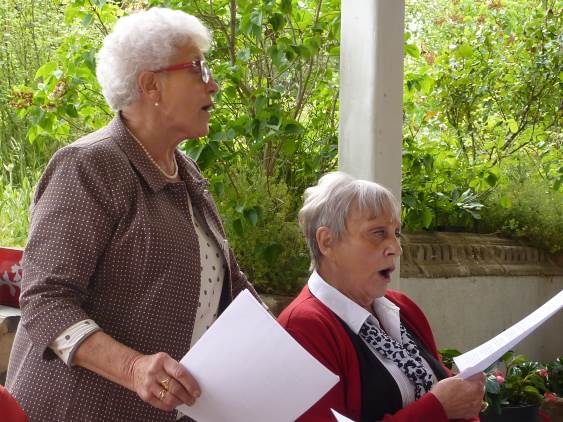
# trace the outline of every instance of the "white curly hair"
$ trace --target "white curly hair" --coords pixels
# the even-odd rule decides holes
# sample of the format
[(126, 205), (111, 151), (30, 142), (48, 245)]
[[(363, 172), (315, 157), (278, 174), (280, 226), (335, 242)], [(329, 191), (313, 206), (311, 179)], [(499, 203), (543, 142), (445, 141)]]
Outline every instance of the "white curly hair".
[(137, 12), (119, 19), (110, 34), (105, 37), (103, 44), (97, 55), (97, 62), (96, 73), (105, 98), (112, 110), (117, 111), (136, 101), (139, 97), (137, 86), (137, 77), (142, 70), (155, 70), (170, 65), (171, 58), (177, 53), (178, 49), (189, 43), (197, 47), (203, 52), (208, 51), (211, 41), (211, 36), (209, 31), (198, 18), (182, 11), (163, 8), (154, 7), (148, 10)]

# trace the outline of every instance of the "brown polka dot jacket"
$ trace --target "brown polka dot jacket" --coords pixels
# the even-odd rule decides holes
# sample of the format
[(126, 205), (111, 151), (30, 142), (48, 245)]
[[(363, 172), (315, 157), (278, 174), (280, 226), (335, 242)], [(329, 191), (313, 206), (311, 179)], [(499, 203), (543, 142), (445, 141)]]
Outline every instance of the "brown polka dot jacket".
[(208, 229), (227, 262), (219, 310), (224, 309), (241, 290), (248, 288), (256, 294), (240, 270), (229, 247), (214, 203), (207, 189), (207, 183), (192, 160), (177, 150), (176, 154), (181, 182), (169, 182), (150, 161), (142, 149), (129, 135), (119, 115), (105, 127), (58, 151), (51, 160), (37, 187), (32, 214), (28, 244), (25, 251), (21, 301), (22, 317), (11, 355), (6, 385), (24, 409), (32, 422), (91, 421), (175, 421), (175, 412), (165, 413), (145, 403), (135, 394), (83, 368), (66, 366), (47, 345), (69, 326), (90, 317), (107, 333), (119, 341), (145, 354), (165, 351), (178, 360), (188, 351), (199, 298), (201, 268), (198, 242), (190, 216), (188, 200), (203, 217)]

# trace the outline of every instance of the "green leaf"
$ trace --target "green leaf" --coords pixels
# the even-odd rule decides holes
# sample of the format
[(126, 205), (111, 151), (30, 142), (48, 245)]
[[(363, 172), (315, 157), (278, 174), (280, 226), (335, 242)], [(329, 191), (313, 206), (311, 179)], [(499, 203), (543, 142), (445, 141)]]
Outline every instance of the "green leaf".
[(87, 14), (83, 17), (82, 22), (82, 24), (85, 26), (89, 26), (92, 22), (94, 17), (92, 14)]
[(424, 228), (429, 228), (432, 222), (433, 218), (433, 214), (431, 210), (432, 209), (426, 208), (423, 210), (422, 217), (422, 223)]
[(269, 22), (275, 32), (281, 31), (280, 30), (284, 27), (286, 20), (284, 16), (280, 13), (275, 13), (270, 17)]
[(219, 181), (214, 183), (213, 182), (213, 186), (215, 194), (219, 197), (220, 197), (224, 194), (225, 188), (224, 183)]
[(293, 155), (296, 151), (298, 147), (298, 145), (295, 139), (288, 139), (283, 142), (282, 151), (286, 154), (290, 156)]
[(249, 61), (251, 53), (249, 48), (242, 48), (238, 50), (236, 56), (238, 60), (244, 62), (242, 63), (246, 63)]
[(511, 207), (512, 205), (512, 199), (511, 201), (510, 197), (504, 196), (502, 197), (501, 197), (499, 201), (499, 205), (503, 208), (507, 209)]
[(539, 395), (539, 392), (537, 388), (533, 386), (528, 386), (530, 385), (523, 387), (523, 391), (529, 394), (535, 395)]
[(510, 363), (511, 366), (516, 366), (520, 365), (528, 360), (528, 358), (524, 355), (520, 354), (520, 355), (515, 356), (511, 362)]
[(281, 245), (277, 243), (271, 243), (264, 249), (263, 254), (264, 257), (268, 263), (273, 264), (274, 262), (279, 256), (283, 251), (283, 249)]
[(239, 218), (240, 219), (235, 219), (233, 222), (233, 226), (235, 233), (239, 236), (243, 236), (244, 232), (243, 225), (241, 219)]
[(331, 56), (340, 56), (340, 46), (333, 46), (328, 50), (328, 54)]
[(246, 219), (250, 222), (252, 226), (256, 226), (256, 225), (258, 221), (258, 214), (257, 210), (253, 207), (254, 208), (246, 209), (244, 211), (244, 215)]
[(498, 180), (498, 178), (495, 174), (491, 172), (487, 172), (486, 177), (485, 175), (485, 180), (489, 186), (494, 187), (496, 184)]
[(28, 139), (31, 144), (33, 144), (36, 138), (37, 138), (38, 132), (37, 126), (33, 125), (31, 125), (28, 130), (27, 135)]
[(280, 10), (284, 13), (289, 15), (290, 13), (291, 15), (292, 7), (292, 0), (281, 0), (280, 5)]
[(78, 118), (79, 116), (78, 112), (76, 108), (73, 104), (68, 104), (64, 106), (64, 110), (67, 115), (73, 118)]
[(473, 54), (473, 49), (470, 45), (466, 44), (462, 44), (458, 47), (457, 51), (460, 56), (464, 58), (468, 58), (472, 56)]
[(202, 152), (205, 147), (205, 144), (199, 144), (195, 142), (187, 142), (184, 147), (184, 150), (188, 156), (197, 162)]
[(311, 55), (317, 54), (321, 46), (321, 40), (319, 36), (312, 36), (314, 37), (309, 37), (304, 40), (303, 45), (310, 51)]
[(284, 131), (289, 134), (297, 134), (302, 133), (304, 129), (299, 123), (295, 122), (296, 123), (287, 123), (284, 127)]
[(51, 75), (56, 69), (57, 67), (57, 63), (53, 61), (52, 62), (48, 62), (43, 65), (39, 68), (35, 74), (35, 79), (43, 78), (44, 80), (47, 75)]
[(512, 359), (514, 354), (513, 351), (508, 351), (508, 352), (504, 354), (501, 358), (502, 362), (506, 365), (504, 366), (508, 366)]
[(405, 55), (409, 55), (415, 58), (419, 58), (420, 56), (420, 52), (418, 48), (415, 44), (405, 44), (404, 48), (405, 54)]
[(507, 123), (510, 131), (513, 133), (516, 133), (518, 130), (518, 123), (513, 119), (509, 119)]
[(492, 394), (498, 394), (500, 390), (500, 385), (494, 375), (489, 375), (486, 377), (485, 384), (486, 392)]

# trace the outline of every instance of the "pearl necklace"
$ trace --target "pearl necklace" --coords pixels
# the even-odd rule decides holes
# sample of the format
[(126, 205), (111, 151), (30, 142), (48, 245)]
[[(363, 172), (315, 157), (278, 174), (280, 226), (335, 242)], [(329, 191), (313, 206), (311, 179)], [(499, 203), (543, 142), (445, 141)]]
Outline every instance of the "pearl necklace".
[(165, 172), (165, 171), (156, 161), (150, 154), (146, 148), (136, 136), (127, 128), (127, 132), (131, 135), (131, 136), (143, 150), (149, 159), (158, 169), (165, 177), (171, 180), (176, 180), (178, 176), (178, 166), (175, 156), (174, 159), (174, 164), (175, 170), (173, 174), (171, 175)]

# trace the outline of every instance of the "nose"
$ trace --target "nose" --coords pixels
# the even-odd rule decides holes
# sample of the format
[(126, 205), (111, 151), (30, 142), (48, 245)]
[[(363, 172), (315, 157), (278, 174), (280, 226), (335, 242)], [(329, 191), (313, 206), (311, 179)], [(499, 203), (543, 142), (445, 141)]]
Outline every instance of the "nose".
[(219, 87), (214, 78), (211, 76), (208, 83), (207, 84), (208, 91), (209, 91), (211, 95), (215, 95), (218, 92), (219, 88)]
[(403, 251), (399, 240), (396, 236), (392, 236), (389, 240), (385, 250), (386, 255), (395, 256), (401, 256)]

